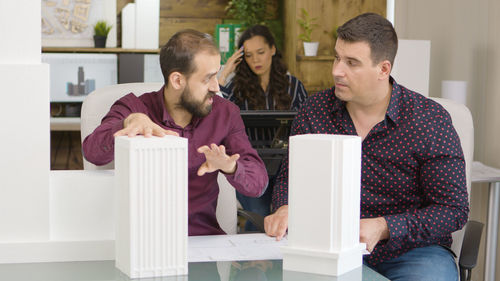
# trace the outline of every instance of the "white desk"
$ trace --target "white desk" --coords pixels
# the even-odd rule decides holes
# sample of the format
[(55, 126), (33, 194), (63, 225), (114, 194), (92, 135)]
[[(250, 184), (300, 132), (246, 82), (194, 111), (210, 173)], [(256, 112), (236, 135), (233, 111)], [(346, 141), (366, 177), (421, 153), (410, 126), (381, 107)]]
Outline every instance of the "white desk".
[(500, 170), (492, 167), (487, 166), (479, 162), (473, 162), (472, 171), (472, 177), (471, 181), (474, 183), (487, 182), (489, 183), (489, 193), (488, 216), (486, 242), (485, 275), (484, 280), (488, 281), (491, 280), (495, 280), (496, 255), (498, 234), (498, 219), (500, 199)]
[(78, 117), (51, 117), (50, 120), (50, 130), (53, 131), (80, 131), (80, 125), (81, 119)]

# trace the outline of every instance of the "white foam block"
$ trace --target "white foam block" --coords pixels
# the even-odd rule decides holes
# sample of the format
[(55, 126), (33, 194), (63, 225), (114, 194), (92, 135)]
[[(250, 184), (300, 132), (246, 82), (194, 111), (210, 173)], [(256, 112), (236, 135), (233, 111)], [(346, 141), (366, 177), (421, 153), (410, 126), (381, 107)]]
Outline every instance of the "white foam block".
[(398, 84), (402, 85), (411, 90), (419, 93), (427, 97), (429, 96), (430, 63), (430, 54), (431, 42), (428, 40), (398, 40), (398, 49), (391, 74), (396, 80)]
[(50, 237), (51, 241), (87, 241), (114, 240), (114, 222), (115, 220), (113, 212), (114, 193), (114, 170), (59, 170), (50, 172)]
[(115, 184), (117, 199), (118, 215), (116, 234), (116, 266), (131, 278), (144, 278), (187, 274), (188, 202), (188, 164), (187, 139), (171, 136), (146, 138), (138, 136), (133, 138), (125, 137), (119, 137), (115, 139)]
[(340, 275), (362, 265), (362, 250), (365, 246), (359, 243), (360, 195), (361, 160), (361, 139), (356, 136), (334, 135), (322, 135), (317, 134), (294, 136), (290, 138), (289, 187), (289, 211), (288, 246), (283, 248), (283, 269), (288, 270), (329, 275)]
[[(0, 88), (3, 95), (2, 101), (3, 107), (0, 113), (1, 120), (10, 120), (2, 125), (0, 153), (0, 170), (2, 180), (0, 186), (0, 243), (9, 242), (32, 242), (49, 239), (49, 188), (50, 154), (49, 70), (48, 64), (23, 64), (21, 59), (19, 64), (0, 64)], [(26, 125), (30, 130), (23, 129)]]
[(467, 81), (442, 80), (442, 89), (441, 94), (442, 98), (449, 99), (461, 104), (466, 105), (467, 103)]
[(135, 15), (136, 12), (134, 3), (128, 3), (122, 10), (121, 18), (122, 28), (122, 34), (121, 32), (122, 40), (122, 48), (136, 48), (135, 43), (136, 43), (135, 38), (136, 34), (135, 27), (136, 22)]
[(136, 15), (135, 19), (136, 25), (136, 34), (135, 38), (136, 40), (135, 47), (141, 49), (157, 49), (159, 46), (159, 6), (159, 0), (136, 0), (135, 3)]

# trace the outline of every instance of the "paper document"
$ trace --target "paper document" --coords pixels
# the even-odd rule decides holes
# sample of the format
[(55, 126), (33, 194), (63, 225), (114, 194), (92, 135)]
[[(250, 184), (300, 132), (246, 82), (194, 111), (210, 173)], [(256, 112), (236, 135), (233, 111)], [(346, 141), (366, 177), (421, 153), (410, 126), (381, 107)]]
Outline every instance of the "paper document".
[(188, 262), (226, 261), (264, 260), (282, 259), (282, 255), (280, 251), (279, 247), (288, 245), (286, 236), (281, 240), (277, 242), (275, 237), (270, 237), (262, 233), (254, 234), (220, 235), (198, 236), (190, 236), (188, 239)]

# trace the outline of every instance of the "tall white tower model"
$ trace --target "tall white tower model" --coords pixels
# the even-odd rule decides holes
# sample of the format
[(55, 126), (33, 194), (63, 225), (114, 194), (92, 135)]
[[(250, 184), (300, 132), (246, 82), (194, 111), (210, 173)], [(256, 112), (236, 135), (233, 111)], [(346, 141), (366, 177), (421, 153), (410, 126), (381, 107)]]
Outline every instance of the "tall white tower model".
[(187, 253), (188, 225), (188, 151), (188, 139), (171, 136), (146, 138), (139, 136), (131, 138), (124, 136), (115, 139), (115, 181), (117, 200), (117, 223), (115, 249), (116, 253), (116, 267), (132, 278), (142, 278), (175, 275), (183, 275), (188, 273)]
[(366, 245), (359, 242), (360, 198), (361, 159), (361, 140), (359, 136), (309, 134), (290, 137), (289, 164), (289, 213), (288, 246), (282, 248), (283, 258), (283, 269), (287, 270), (337, 276), (362, 266), (362, 252)]

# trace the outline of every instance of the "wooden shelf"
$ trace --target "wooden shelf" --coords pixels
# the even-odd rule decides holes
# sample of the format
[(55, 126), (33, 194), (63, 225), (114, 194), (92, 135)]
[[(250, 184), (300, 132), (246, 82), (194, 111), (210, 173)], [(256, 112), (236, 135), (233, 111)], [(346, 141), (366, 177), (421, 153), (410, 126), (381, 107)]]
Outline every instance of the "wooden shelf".
[(158, 54), (160, 51), (160, 49), (134, 49), (112, 48), (95, 48), (73, 47), (43, 47), (42, 50), (43, 53), (137, 53), (154, 54)]
[(311, 56), (297, 55), (296, 57), (297, 61), (333, 61), (335, 57), (332, 55), (313, 56)]

